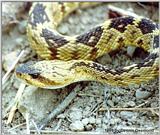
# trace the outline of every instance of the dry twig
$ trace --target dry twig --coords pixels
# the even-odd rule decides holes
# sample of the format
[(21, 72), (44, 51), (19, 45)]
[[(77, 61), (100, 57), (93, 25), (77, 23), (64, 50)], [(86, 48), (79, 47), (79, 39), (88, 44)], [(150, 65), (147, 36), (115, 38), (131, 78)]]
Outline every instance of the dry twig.
[(15, 61), (14, 61), (9, 69), (3, 77), (2, 80), (2, 85), (6, 82), (9, 77), (9, 76), (11, 72), (14, 68), (16, 64), (17, 64), (19, 60), (22, 56), (24, 54), (24, 50), (21, 51), (21, 52)]
[(116, 12), (120, 13), (120, 14), (134, 17), (143, 17), (141, 16), (140, 16), (130, 11), (119, 8), (111, 5), (109, 5), (108, 8), (109, 9)]
[(30, 134), (29, 121), (29, 113), (24, 114), (26, 115), (26, 124), (27, 134)]
[(15, 97), (13, 105), (9, 113), (8, 120), (7, 119), (7, 124), (11, 123), (12, 120), (14, 116), (15, 112), (17, 109), (18, 104), (21, 98), (23, 92), (25, 88), (25, 84), (21, 83), (20, 87), (19, 88)]
[(155, 110), (159, 109), (159, 107), (153, 108), (103, 108), (105, 107), (101, 108), (100, 107), (99, 111), (108, 111), (106, 110), (115, 111), (150, 111), (158, 116), (160, 115), (158, 113), (153, 110)]
[(34, 121), (32, 120), (33, 125), (34, 125), (36, 130), (39, 135), (40, 133), (40, 131), (38, 127)]

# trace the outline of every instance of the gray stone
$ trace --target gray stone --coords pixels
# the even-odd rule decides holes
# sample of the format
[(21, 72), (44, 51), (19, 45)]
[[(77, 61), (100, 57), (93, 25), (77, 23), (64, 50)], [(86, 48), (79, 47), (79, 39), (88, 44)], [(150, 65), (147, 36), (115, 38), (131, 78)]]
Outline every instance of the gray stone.
[(102, 123), (102, 118), (97, 118), (96, 120), (96, 124), (98, 124), (98, 125)]
[(127, 107), (134, 107), (136, 105), (134, 101), (131, 101), (127, 102)]
[(62, 25), (62, 26), (58, 28), (58, 31), (63, 34), (66, 34), (68, 30), (68, 29), (69, 28), (64, 25)]
[(73, 131), (84, 131), (84, 126), (82, 122), (78, 120), (70, 124), (69, 128)]
[(25, 34), (26, 32), (27, 21), (25, 19), (24, 21), (20, 22), (18, 26), (18, 30), (21, 34)]
[(89, 117), (89, 123), (91, 124), (95, 124), (96, 123), (96, 119), (93, 117)]
[(81, 120), (82, 118), (82, 111), (80, 109), (76, 108), (73, 109), (75, 110), (71, 110), (73, 111), (69, 114), (69, 118), (73, 121), (77, 120)]
[(135, 51), (136, 47), (132, 46), (128, 46), (127, 49), (127, 54), (131, 57), (132, 57)]
[(108, 100), (107, 103), (110, 107), (114, 107), (114, 102), (112, 100)]
[(6, 55), (5, 56), (3, 62), (3, 68), (7, 71), (8, 71), (14, 62), (17, 58), (18, 53), (19, 52), (15, 51), (10, 53)]
[[(68, 19), (68, 22), (71, 24), (73, 24), (75, 20), (71, 17)], [(83, 20), (83, 19), (82, 18), (82, 20)]]
[(19, 46), (23, 45), (24, 41), (24, 38), (20, 38), (22, 37), (15, 39), (16, 45), (21, 45)]
[(119, 118), (114, 118), (110, 120), (110, 124), (114, 125), (115, 124), (120, 123), (121, 119)]
[(120, 112), (121, 118), (126, 119), (131, 119), (132, 117), (137, 115), (138, 114), (130, 111), (122, 111)]
[(82, 118), (82, 122), (85, 126), (86, 125), (89, 123), (89, 119), (88, 118), (84, 118), (83, 120)]
[(104, 123), (108, 124), (110, 121), (111, 120), (105, 117), (103, 119), (103, 123)]
[(106, 130), (100, 127), (98, 127), (98, 129), (97, 127), (95, 131), (101, 133), (105, 131)]
[(104, 65), (110, 63), (112, 63), (112, 60), (109, 54), (106, 54), (102, 56), (97, 59), (98, 62)]
[(91, 124), (89, 124), (85, 126), (85, 128), (87, 131), (91, 131), (93, 127)]
[(147, 91), (141, 91), (141, 89), (138, 89), (135, 94), (136, 98), (139, 99), (145, 99), (149, 97), (152, 93)]

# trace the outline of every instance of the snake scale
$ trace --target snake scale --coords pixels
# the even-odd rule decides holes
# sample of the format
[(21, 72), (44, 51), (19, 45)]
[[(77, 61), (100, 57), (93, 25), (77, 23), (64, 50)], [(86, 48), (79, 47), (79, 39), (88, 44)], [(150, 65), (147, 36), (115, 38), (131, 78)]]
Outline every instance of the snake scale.
[[(109, 84), (115, 86), (127, 86), (130, 84), (140, 84), (147, 81), (151, 80), (158, 76), (159, 66), (159, 52), (158, 48), (159, 44), (159, 29), (157, 24), (150, 20), (146, 18), (136, 18), (128, 16), (111, 19), (108, 20), (103, 23), (98, 25), (86, 32), (82, 34), (74, 36), (66, 36), (61, 34), (56, 31), (57, 26), (61, 23), (63, 19), (69, 15), (72, 12), (78, 8), (89, 7), (87, 6), (96, 5), (96, 3), (81, 2), (67, 2), (69, 3), (55, 2), (50, 3), (48, 2), (34, 2), (29, 13), (28, 23), (27, 30), (27, 35), (32, 48), (36, 51), (39, 56), (45, 60), (40, 61), (36, 62), (30, 62), (25, 64), (21, 66), (16, 69), (16, 73), (17, 77), (23, 80), (27, 83), (38, 87), (55, 89), (63, 87), (70, 84), (74, 82), (83, 81), (97, 81), (105, 84)], [(100, 64), (93, 61), (97, 58), (105, 54), (121, 48), (129, 46), (128, 45), (142, 48), (145, 51), (149, 52), (149, 55), (142, 61), (126, 67), (112, 69)]]

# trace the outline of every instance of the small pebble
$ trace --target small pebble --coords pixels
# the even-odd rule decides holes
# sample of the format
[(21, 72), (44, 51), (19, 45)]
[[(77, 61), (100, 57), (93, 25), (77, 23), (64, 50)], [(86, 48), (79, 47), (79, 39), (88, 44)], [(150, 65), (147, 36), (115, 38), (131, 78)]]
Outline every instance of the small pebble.
[(117, 125), (116, 130), (119, 131), (122, 129), (126, 128), (125, 127), (124, 125), (120, 124), (121, 125)]
[(106, 119), (108, 118), (104, 117), (103, 122), (104, 123), (108, 124), (110, 120), (111, 119)]
[(92, 109), (88, 106), (86, 106), (85, 110), (83, 112), (83, 116), (85, 116), (89, 114), (90, 113), (90, 109)]
[(93, 127), (91, 124), (89, 124), (85, 126), (86, 131), (91, 131)]
[(98, 62), (104, 65), (110, 63), (112, 63), (112, 60), (109, 54), (106, 54), (102, 56), (97, 59)]
[(145, 99), (149, 97), (152, 93), (147, 91), (142, 91), (139, 89), (138, 89), (135, 94), (136, 98), (139, 99)]
[(96, 123), (96, 119), (94, 117), (90, 117), (89, 120), (90, 125), (91, 124), (95, 124)]
[(114, 102), (112, 100), (108, 100), (107, 103), (110, 107), (114, 107)]
[(158, 103), (157, 102), (153, 102), (152, 104), (151, 102), (151, 107), (153, 108), (157, 107)]
[(95, 131), (101, 133), (105, 131), (105, 129), (98, 127), (98, 129), (97, 127)]
[(21, 34), (25, 34), (26, 32), (27, 21), (25, 20), (23, 21), (21, 21), (18, 26), (18, 30)]
[(137, 115), (134, 116), (130, 119), (127, 120), (133, 123), (137, 121)]
[(19, 53), (15, 51), (13, 52), (12, 52), (8, 54), (5, 55), (3, 62), (3, 68), (6, 70), (4, 71), (8, 71), (12, 65), (15, 60), (17, 59), (18, 54)]
[(82, 118), (82, 122), (85, 126), (86, 125), (89, 123), (89, 119), (88, 118), (84, 118), (83, 120)]
[(66, 33), (70, 30), (67, 29), (69, 28), (64, 25), (60, 26), (62, 27), (58, 27), (58, 31), (63, 34), (68, 34)]
[(97, 118), (96, 121), (97, 126), (98, 125), (102, 123), (102, 118)]
[(106, 129), (110, 126), (107, 124), (103, 123), (102, 126), (103, 129)]
[(133, 107), (137, 104), (134, 103), (136, 102), (130, 101), (128, 102), (127, 103), (127, 107)]
[(85, 24), (87, 24), (87, 19), (85, 17), (83, 20), (82, 18), (82, 23)]
[(14, 87), (18, 89), (19, 88), (21, 83), (22, 83), (20, 80), (16, 79), (15, 80), (13, 84)]
[(69, 129), (70, 127), (71, 131), (84, 131), (84, 126), (82, 122), (78, 120), (70, 124)]
[(127, 54), (131, 57), (132, 57), (135, 51), (136, 47), (132, 46), (128, 46), (127, 49)]
[(113, 125), (121, 122), (121, 119), (119, 118), (114, 118), (110, 120), (110, 124), (112, 124)]
[(16, 43), (16, 45), (21, 45), (19, 46), (23, 45), (24, 41), (24, 38), (20, 38), (22, 37), (15, 39)]
[(130, 119), (137, 114), (138, 113), (136, 113), (129, 111), (122, 111), (120, 112), (121, 118), (126, 119)]
[[(69, 17), (68, 20), (69, 23), (72, 24), (73, 24), (75, 20), (73, 19), (75, 18)], [(83, 19), (82, 18), (82, 20), (83, 20)]]
[(79, 109), (76, 109), (72, 110), (73, 111), (69, 114), (69, 118), (73, 121), (77, 120), (81, 120), (82, 118), (82, 111)]

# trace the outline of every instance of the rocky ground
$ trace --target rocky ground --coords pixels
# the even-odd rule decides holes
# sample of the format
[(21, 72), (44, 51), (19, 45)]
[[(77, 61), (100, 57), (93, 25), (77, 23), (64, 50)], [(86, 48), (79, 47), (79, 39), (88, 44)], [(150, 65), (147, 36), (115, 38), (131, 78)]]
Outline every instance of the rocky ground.
[[(49, 123), (43, 132), (49, 134), (49, 133), (58, 132), (77, 131), (94, 133), (112, 132), (130, 131), (134, 132), (136, 130), (140, 132), (144, 131), (149, 132), (158, 131), (158, 123), (159, 117), (157, 108), (159, 107), (158, 102), (158, 78), (146, 84), (143, 84), (139, 86), (135, 85), (131, 85), (125, 88), (119, 87), (114, 87), (107, 85), (103, 85), (96, 82), (88, 82), (84, 84), (85, 86), (77, 95), (73, 102), (61, 113)], [(7, 124), (7, 122), (10, 110), (13, 106), (15, 97), (21, 83), (15, 76), (14, 71), (10, 73), (9, 79), (8, 79), (3, 86), (2, 95), (2, 116), (3, 132), (7, 132), (11, 134), (22, 134), (30, 132), (37, 133), (37, 130), (29, 130), (27, 126), (27, 122), (33, 125), (41, 122), (42, 119), (46, 118), (51, 111), (59, 104), (60, 104), (72, 89), (68, 87), (62, 89), (52, 90), (36, 88), (31, 86), (26, 86), (25, 90), (20, 97), (17, 107), (17, 110), (14, 115), (11, 123)], [(16, 59), (19, 53), (23, 50), (25, 50), (25, 52), (17, 65), (35, 59), (35, 53), (31, 49), (27, 40), (26, 32), (25, 28), (26, 28), (28, 13), (31, 3), (15, 2), (3, 2), (2, 7), (2, 62), (3, 66), (2, 77), (8, 71), (12, 64)], [(110, 13), (108, 9), (108, 5), (119, 7), (125, 11), (129, 11), (141, 16), (147, 17), (157, 22), (158, 18), (158, 8), (154, 5), (146, 5), (135, 3), (124, 2), (120, 3), (104, 3), (96, 7), (85, 9), (79, 9), (64, 20), (57, 30), (63, 34), (72, 35), (80, 34), (84, 32), (107, 19)], [(135, 56), (133, 56), (131, 60), (126, 53), (127, 49), (125, 47), (120, 53), (112, 55), (107, 55), (97, 60), (101, 63), (113, 67), (130, 65), (142, 59)], [(82, 86), (77, 84), (77, 88)]]

